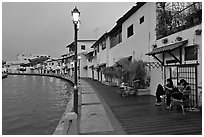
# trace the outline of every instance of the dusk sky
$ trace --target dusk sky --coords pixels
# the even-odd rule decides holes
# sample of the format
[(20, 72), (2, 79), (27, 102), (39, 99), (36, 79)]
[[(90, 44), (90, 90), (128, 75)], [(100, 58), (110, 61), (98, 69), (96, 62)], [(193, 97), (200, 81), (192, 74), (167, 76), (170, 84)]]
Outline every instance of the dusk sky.
[(2, 4), (2, 59), (7, 61), (11, 61), (15, 60), (18, 53), (20, 54), (23, 53), (27, 56), (31, 54), (42, 54), (49, 55), (52, 57), (59, 57), (63, 54), (67, 52), (66, 47), (69, 44), (74, 41), (74, 30), (72, 21), (71, 12), (75, 6), (80, 10), (81, 14), (80, 18), (81, 22), (78, 35), (78, 39), (96, 39), (100, 37), (103, 33), (108, 32), (115, 26), (117, 20), (125, 14), (128, 10), (132, 8), (135, 4), (134, 2), (95, 2), (97, 3), (89, 2), (81, 2), (79, 3), (67, 2), (4, 2)]

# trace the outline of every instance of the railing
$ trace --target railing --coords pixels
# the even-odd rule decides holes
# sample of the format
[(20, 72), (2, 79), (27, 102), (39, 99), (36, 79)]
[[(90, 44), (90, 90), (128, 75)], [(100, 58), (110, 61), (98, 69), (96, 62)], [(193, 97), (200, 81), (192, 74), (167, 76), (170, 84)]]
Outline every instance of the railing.
[[(165, 3), (162, 3), (157, 3), (157, 20), (156, 31), (157, 39), (159, 39), (172, 34), (189, 28), (202, 23), (202, 3), (200, 2), (194, 2), (191, 4), (187, 6), (186, 4), (188, 3), (184, 2), (171, 2), (170, 4), (166, 3), (164, 4), (166, 5), (160, 6)], [(171, 5), (169, 6), (167, 8), (167, 5)], [(175, 3), (176, 3), (178, 4), (176, 5)]]

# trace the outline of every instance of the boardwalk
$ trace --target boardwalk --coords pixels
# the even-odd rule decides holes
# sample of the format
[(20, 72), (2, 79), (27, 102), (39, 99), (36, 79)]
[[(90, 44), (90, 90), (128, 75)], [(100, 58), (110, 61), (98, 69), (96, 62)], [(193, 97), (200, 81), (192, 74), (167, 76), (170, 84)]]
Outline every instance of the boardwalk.
[(112, 111), (113, 113), (119, 121), (123, 129), (127, 134), (148, 135), (148, 134), (152, 135), (156, 134), (169, 135), (190, 134), (188, 135), (195, 134), (202, 134), (202, 114), (199, 112), (188, 112), (184, 116), (180, 110), (174, 110), (170, 111), (165, 109), (164, 106), (154, 106), (155, 100), (155, 96), (141, 96), (135, 97), (121, 98), (118, 93), (119, 88), (107, 86), (100, 83), (100, 82), (89, 79), (84, 79), (100, 94)]

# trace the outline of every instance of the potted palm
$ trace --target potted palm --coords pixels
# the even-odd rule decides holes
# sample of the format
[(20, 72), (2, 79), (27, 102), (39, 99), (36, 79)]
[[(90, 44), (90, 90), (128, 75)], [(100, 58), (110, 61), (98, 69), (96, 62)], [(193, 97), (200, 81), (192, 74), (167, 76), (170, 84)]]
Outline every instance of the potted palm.
[(134, 61), (130, 64), (129, 69), (129, 77), (130, 81), (134, 82), (132, 83), (137, 82), (137, 85), (138, 91), (137, 95), (145, 95), (149, 94), (149, 90), (148, 88), (147, 90), (148, 86), (146, 82), (147, 74), (145, 68), (146, 62), (145, 62), (141, 60), (137, 61)]

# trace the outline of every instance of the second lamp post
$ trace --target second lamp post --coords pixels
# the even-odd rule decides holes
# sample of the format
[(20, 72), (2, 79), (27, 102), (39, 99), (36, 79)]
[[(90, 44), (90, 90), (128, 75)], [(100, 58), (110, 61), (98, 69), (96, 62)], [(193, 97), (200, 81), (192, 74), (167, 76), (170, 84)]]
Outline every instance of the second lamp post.
[(75, 7), (71, 13), (72, 14), (74, 27), (75, 35), (74, 44), (75, 48), (74, 63), (74, 69), (75, 67), (74, 74), (74, 111), (77, 115), (78, 113), (78, 87), (77, 72), (77, 34), (78, 28), (77, 28), (79, 24), (79, 20), (80, 14), (79, 10)]

